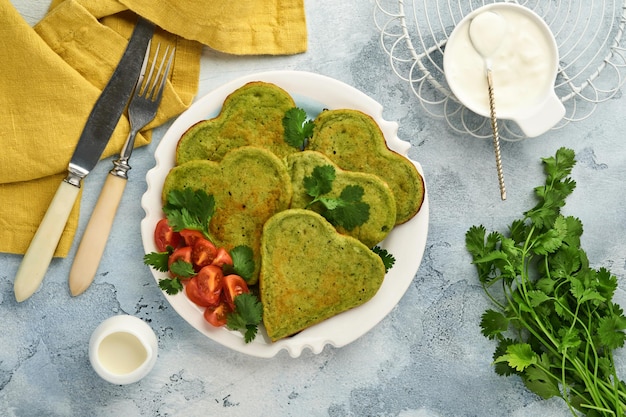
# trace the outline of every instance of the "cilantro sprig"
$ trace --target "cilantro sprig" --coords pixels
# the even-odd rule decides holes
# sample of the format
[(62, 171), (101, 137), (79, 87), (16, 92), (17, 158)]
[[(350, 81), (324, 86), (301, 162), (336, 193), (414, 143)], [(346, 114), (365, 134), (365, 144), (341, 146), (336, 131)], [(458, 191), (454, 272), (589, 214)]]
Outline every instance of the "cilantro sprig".
[(349, 231), (365, 223), (369, 218), (369, 205), (361, 200), (365, 192), (362, 187), (358, 185), (348, 185), (343, 189), (338, 197), (330, 197), (326, 195), (332, 190), (333, 183), (336, 177), (335, 169), (330, 165), (322, 165), (314, 168), (310, 176), (306, 176), (303, 180), (305, 190), (309, 196), (313, 198), (307, 205), (307, 209), (316, 203), (320, 203), (324, 209), (320, 212), (332, 225), (342, 227)]
[(262, 320), (262, 305), (257, 296), (251, 293), (243, 293), (234, 298), (235, 308), (233, 312), (229, 313), (227, 317), (227, 327), (232, 330), (237, 330), (242, 332), (246, 343), (251, 342), (256, 336), (258, 330), (258, 326)]
[(306, 112), (301, 108), (295, 107), (287, 110), (282, 120), (284, 131), (284, 138), (286, 143), (295, 148), (302, 150), (306, 147), (307, 141), (313, 136), (314, 122), (308, 119)]
[(522, 218), (513, 222), (507, 234), (494, 231), (489, 234), (483, 226), (473, 226), (466, 234), (466, 246), (472, 257), (483, 289), (494, 305), (483, 314), (480, 325), (484, 336), (497, 342), (494, 357), (495, 371), (501, 375), (519, 375), (528, 389), (545, 399), (556, 396), (563, 399), (575, 417), (581, 413), (588, 416), (624, 416), (626, 412), (626, 384), (617, 377), (612, 350), (624, 346), (626, 321), (622, 308), (612, 301), (618, 280), (605, 268), (593, 269), (580, 243), (583, 229), (581, 221), (575, 217), (562, 215), (560, 211), (577, 184), (569, 177), (575, 164), (575, 154), (571, 149), (560, 148), (554, 157), (543, 159), (546, 183), (534, 190), (538, 200), (536, 206), (524, 213)]
[(144, 264), (160, 272), (167, 272), (171, 270), (176, 276), (169, 278), (164, 278), (159, 280), (158, 284), (161, 289), (169, 295), (174, 295), (183, 290), (183, 285), (179, 277), (180, 276), (192, 276), (195, 272), (192, 265), (190, 263), (179, 260), (171, 264), (171, 268), (168, 264), (169, 258), (173, 252), (173, 248), (168, 247), (167, 251), (161, 252), (151, 252), (144, 255), (143, 260)]
[(380, 247), (381, 246), (373, 246), (372, 251), (378, 255), (381, 259), (382, 260), (385, 267), (385, 272), (387, 272), (392, 268), (396, 261), (394, 256), (385, 249)]
[(255, 266), (252, 248), (242, 245), (234, 248), (229, 252), (233, 261), (233, 265), (224, 265), (225, 273), (233, 273), (242, 277), (246, 282), (250, 281), (254, 272)]
[(213, 241), (209, 231), (209, 224), (215, 210), (215, 203), (213, 195), (208, 195), (204, 190), (193, 190), (189, 188), (185, 188), (181, 190), (176, 189), (169, 192), (167, 196), (167, 203), (162, 207), (169, 224), (174, 231), (180, 231), (185, 229), (192, 230), (197, 230), (201, 232), (208, 238)]

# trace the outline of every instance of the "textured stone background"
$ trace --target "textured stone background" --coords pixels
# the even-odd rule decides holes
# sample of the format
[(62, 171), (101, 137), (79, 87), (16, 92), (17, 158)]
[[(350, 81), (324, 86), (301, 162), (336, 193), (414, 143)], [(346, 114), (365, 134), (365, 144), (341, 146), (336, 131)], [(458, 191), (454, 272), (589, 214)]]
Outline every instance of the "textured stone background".
[[(278, 69), (304, 70), (330, 76), (358, 88), (384, 105), (384, 118), (399, 122), (399, 137), (412, 143), (410, 156), (423, 165), (430, 198), (430, 228), (424, 260), (405, 296), (386, 318), (365, 336), (339, 350), (328, 346), (317, 356), (306, 350), (297, 360), (283, 352), (271, 360), (259, 359), (228, 350), (203, 336), (183, 321), (167, 303), (143, 262), (139, 223), (144, 214), (139, 202), (146, 188), (144, 176), (154, 163), (153, 153), (165, 129), (160, 129), (151, 145), (134, 152), (129, 183), (97, 278), (86, 294), (72, 300), (67, 291), (67, 276), (72, 259), (54, 260), (41, 290), (25, 303), (15, 303), (11, 284), (21, 257), (0, 254), (0, 416), (385, 416), (420, 417), (527, 416), (564, 417), (570, 414), (560, 400), (545, 401), (527, 392), (519, 379), (497, 377), (490, 366), (494, 345), (480, 335), (478, 322), (487, 305), (464, 245), (464, 234), (471, 225), (483, 224), (490, 230), (501, 230), (534, 204), (532, 189), (544, 181), (539, 158), (553, 155), (561, 145), (573, 148), (579, 161), (572, 175), (579, 184), (564, 211), (581, 219), (585, 227), (583, 242), (593, 267), (607, 266), (624, 283), (626, 264), (626, 220), (624, 182), (626, 177), (625, 112), (622, 94), (600, 106), (594, 115), (536, 139), (502, 144), (509, 200), (500, 202), (490, 141), (456, 134), (442, 121), (426, 114), (404, 82), (391, 72), (373, 20), (374, 0), (310, 0), (306, 2), (310, 43), (308, 53), (289, 57), (229, 57), (206, 49), (204, 53), (199, 97), (227, 81), (249, 73)], [(101, 321), (120, 312), (146, 319), (158, 335), (160, 353), (155, 369), (142, 381), (129, 386), (114, 386), (100, 379), (89, 366), (87, 354), (88, 336)], [(110, 165), (106, 160), (87, 179), (82, 200), (84, 213), (91, 211)], [(48, 1), (11, 0), (32, 25), (45, 13)], [(626, 375), (623, 352), (617, 353), (620, 376)], [(88, 218), (82, 215), (78, 237)]]

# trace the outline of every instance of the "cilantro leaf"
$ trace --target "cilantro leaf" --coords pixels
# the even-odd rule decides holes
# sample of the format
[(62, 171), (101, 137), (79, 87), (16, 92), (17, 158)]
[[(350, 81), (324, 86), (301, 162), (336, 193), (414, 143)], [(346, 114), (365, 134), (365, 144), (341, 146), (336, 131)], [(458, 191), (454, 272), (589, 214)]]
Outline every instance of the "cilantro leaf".
[(505, 361), (496, 362), (496, 359), (506, 354), (507, 348), (511, 345), (515, 343), (515, 341), (511, 339), (506, 338), (502, 338), (498, 343), (495, 350), (493, 355), (494, 363), (494, 370), (498, 375), (505, 376), (514, 375), (519, 373), (513, 368)]
[(560, 208), (564, 206), (565, 202), (565, 198), (571, 194), (575, 188), (576, 184), (569, 176), (575, 163), (575, 153), (570, 149), (564, 148), (560, 148), (554, 157), (547, 158), (543, 158), (544, 168), (547, 177), (545, 185), (540, 187), (535, 188), (535, 193), (539, 200), (536, 206), (524, 214), (538, 227), (551, 226), (558, 215)]
[[(145, 255), (143, 259), (144, 263), (149, 266), (160, 272), (166, 272), (170, 271), (169, 258), (174, 249), (168, 246), (168, 251), (164, 252), (152, 252)], [(159, 280), (158, 284), (161, 289), (170, 295), (174, 295), (183, 290), (183, 286), (178, 276), (171, 278), (164, 278)], [(177, 275), (185, 277), (195, 275), (195, 272), (192, 265), (179, 259), (171, 265), (171, 271)], [(191, 271), (187, 269), (191, 267)]]
[(314, 123), (312, 120), (307, 120), (307, 114), (303, 109), (296, 107), (287, 110), (282, 120), (282, 124), (284, 129), (284, 139), (289, 145), (298, 149), (303, 150), (313, 133)]
[(560, 396), (559, 384), (557, 378), (545, 369), (549, 369), (549, 363), (543, 362), (543, 366), (535, 365), (531, 365), (527, 368), (523, 377), (523, 381), (527, 388), (544, 399), (547, 399), (556, 396)]
[(168, 261), (170, 253), (166, 252), (152, 252), (145, 255), (143, 259), (144, 264), (152, 267), (156, 270), (160, 272), (168, 272)]
[(535, 364), (537, 361), (536, 355), (529, 344), (515, 344), (507, 346), (506, 354), (501, 356), (494, 361), (497, 362), (507, 362), (509, 366), (518, 371), (522, 371), (531, 365)]
[(209, 224), (210, 220), (214, 213), (215, 207), (214, 197), (201, 190), (193, 190), (186, 188), (182, 190), (173, 190), (168, 193), (167, 198), (167, 203), (162, 207), (170, 225), (174, 231), (180, 231), (185, 229), (201, 231), (210, 241)]
[(501, 313), (490, 309), (483, 313), (480, 325), (482, 334), (490, 339), (493, 339), (507, 331), (509, 324), (509, 320)]
[(573, 150), (566, 148), (560, 148), (554, 157), (542, 158), (544, 168), (547, 178), (547, 183), (552, 183), (566, 179), (570, 174), (576, 162), (575, 159), (575, 154)]
[(255, 267), (252, 248), (242, 245), (234, 248), (229, 252), (233, 261), (233, 265), (224, 265), (224, 269), (228, 271), (228, 273), (233, 273), (242, 277), (247, 282), (251, 280)]
[(330, 165), (323, 165), (321, 166), (316, 166), (313, 170), (310, 176), (305, 177), (303, 180), (303, 184), (306, 191), (309, 196), (316, 198), (328, 193), (332, 190), (332, 184), (335, 179), (336, 175), (334, 167)]
[(196, 275), (193, 265), (189, 262), (183, 261), (182, 259), (178, 259), (170, 265), (169, 269), (174, 275), (182, 278), (189, 278)]
[(349, 231), (367, 222), (369, 218), (369, 205), (361, 200), (364, 194), (364, 189), (359, 185), (350, 184), (345, 186), (338, 197), (329, 197), (325, 195), (333, 190), (333, 183), (336, 177), (335, 167), (328, 165), (322, 165), (314, 168), (310, 176), (306, 176), (303, 180), (305, 190), (309, 196), (314, 198), (307, 204), (307, 208), (312, 206), (316, 203), (321, 204), (323, 208), (320, 212), (329, 222), (335, 226), (339, 226)]
[(179, 278), (166, 278), (159, 280), (159, 287), (169, 295), (174, 295), (183, 290), (183, 285)]
[(600, 323), (598, 329), (598, 336), (600, 339), (601, 343), (611, 349), (623, 348), (626, 337), (624, 330), (626, 330), (626, 318), (618, 316), (608, 316), (600, 319)]
[(243, 293), (234, 298), (235, 309), (227, 315), (227, 327), (232, 330), (243, 331), (245, 342), (248, 343), (254, 339), (258, 330), (258, 326), (261, 322), (263, 309), (262, 305), (257, 297), (251, 293)]
[(373, 246), (372, 251), (378, 255), (379, 255), (382, 260), (385, 267), (385, 272), (387, 273), (393, 266), (395, 262), (395, 257), (385, 249), (378, 246)]
[(321, 213), (331, 224), (342, 227), (349, 231), (365, 223), (369, 218), (369, 205), (359, 200), (353, 198), (355, 189), (360, 196), (364, 193), (362, 187), (353, 185), (348, 185), (342, 192), (339, 199), (333, 199), (331, 204), (325, 204), (327, 210)]

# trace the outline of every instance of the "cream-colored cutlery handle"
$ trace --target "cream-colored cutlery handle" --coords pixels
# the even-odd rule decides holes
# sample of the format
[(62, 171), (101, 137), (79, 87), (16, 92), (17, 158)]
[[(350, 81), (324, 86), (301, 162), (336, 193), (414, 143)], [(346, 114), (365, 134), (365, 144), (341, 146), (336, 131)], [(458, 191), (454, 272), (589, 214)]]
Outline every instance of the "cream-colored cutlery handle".
[(14, 284), (14, 291), (16, 299), (19, 303), (30, 297), (39, 287), (49, 266), (79, 192), (79, 187), (63, 181), (57, 190), (47, 211), (26, 252), (18, 269)]
[(95, 276), (107, 242), (117, 210), (125, 188), (127, 180), (112, 174), (108, 174), (102, 190), (80, 243), (69, 276), (69, 283), (70, 291), (73, 296), (79, 295), (85, 291), (93, 281)]

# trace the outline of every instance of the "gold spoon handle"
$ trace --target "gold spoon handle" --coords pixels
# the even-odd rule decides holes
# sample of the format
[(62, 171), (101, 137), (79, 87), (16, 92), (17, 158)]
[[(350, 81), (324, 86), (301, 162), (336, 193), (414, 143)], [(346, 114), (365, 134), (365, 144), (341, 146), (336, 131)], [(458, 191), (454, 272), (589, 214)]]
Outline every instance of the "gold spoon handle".
[(499, 138), (499, 134), (495, 108), (494, 88), (493, 87), (492, 73), (491, 69), (487, 69), (487, 75), (489, 98), (492, 131), (493, 133), (493, 141), (499, 185), (502, 200), (506, 200), (506, 188), (504, 182), (504, 177), (502, 165)]

